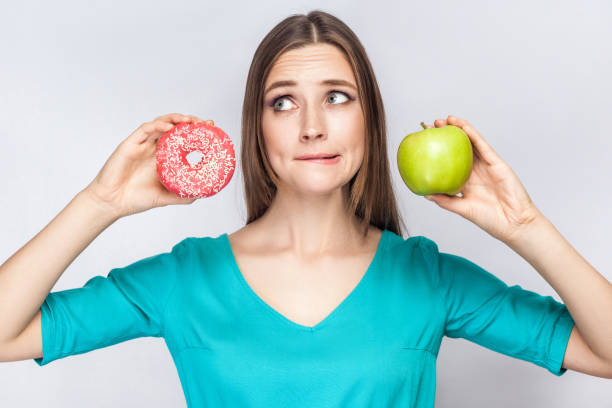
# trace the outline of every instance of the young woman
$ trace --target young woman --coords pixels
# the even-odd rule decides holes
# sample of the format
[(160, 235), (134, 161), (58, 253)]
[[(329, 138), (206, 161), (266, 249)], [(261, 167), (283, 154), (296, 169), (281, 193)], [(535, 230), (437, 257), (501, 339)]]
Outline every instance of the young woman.
[[(175, 362), (188, 406), (274, 407), (303, 406), (311, 407), (434, 406), (436, 359), (443, 336), (464, 338), (498, 352), (536, 364), (559, 376), (568, 369), (612, 379), (612, 286), (572, 248), (533, 203), (512, 170), (467, 121), (452, 116), (434, 121), (434, 126), (457, 125), (467, 133), (474, 147), (474, 168), (461, 196), (432, 195), (437, 205), (465, 217), (527, 259), (561, 296), (565, 303), (505, 283), (464, 257), (440, 252), (435, 242), (423, 236), (404, 238), (393, 192), (388, 161), (384, 109), (374, 73), (360, 41), (345, 24), (330, 14), (315, 10), (307, 15), (292, 15), (273, 28), (257, 49), (248, 75), (243, 110), (241, 159), (248, 216), (244, 228), (214, 237), (188, 237), (165, 252), (110, 271), (106, 277), (94, 276), (81, 288), (48, 293), (65, 269), (98, 234), (119, 218), (160, 206), (193, 203), (195, 199), (180, 199), (164, 189), (155, 175), (154, 154), (158, 137), (181, 121), (201, 121), (192, 115), (168, 114), (142, 125), (118, 146), (96, 177), (44, 229), (0, 267), (0, 356), (4, 362), (34, 358), (38, 365), (143, 336), (163, 337)], [(307, 159), (314, 154), (334, 159)]]

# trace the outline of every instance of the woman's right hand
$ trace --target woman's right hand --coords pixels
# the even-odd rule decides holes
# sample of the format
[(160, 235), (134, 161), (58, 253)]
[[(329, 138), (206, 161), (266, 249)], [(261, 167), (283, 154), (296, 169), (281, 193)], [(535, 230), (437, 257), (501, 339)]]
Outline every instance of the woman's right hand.
[[(93, 181), (84, 190), (107, 208), (118, 218), (145, 211), (152, 208), (175, 204), (191, 204), (198, 198), (181, 198), (168, 190), (162, 185), (157, 176), (155, 153), (159, 137), (176, 125), (182, 122), (202, 122), (203, 120), (193, 116), (174, 113), (161, 116), (150, 122), (143, 123), (132, 134), (122, 141), (109, 158)], [(206, 120), (209, 124), (214, 125), (213, 120)]]

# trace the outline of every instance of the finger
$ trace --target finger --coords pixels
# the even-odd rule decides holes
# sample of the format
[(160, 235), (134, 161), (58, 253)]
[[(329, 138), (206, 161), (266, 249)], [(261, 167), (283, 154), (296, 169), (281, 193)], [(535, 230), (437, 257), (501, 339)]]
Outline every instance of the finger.
[(189, 121), (191, 120), (190, 116), (178, 113), (172, 113), (164, 115), (158, 117), (158, 118), (154, 119), (154, 121), (160, 120), (165, 122), (177, 124), (182, 122)]
[(142, 144), (148, 141), (152, 140), (156, 140), (162, 135), (173, 127), (174, 127), (174, 124), (167, 122), (157, 120), (152, 122), (146, 122), (139, 126), (128, 139), (133, 143), (138, 144)]
[(180, 123), (189, 122), (196, 122), (201, 119), (194, 116), (189, 115), (175, 114), (171, 114), (159, 118), (149, 123), (156, 123), (157, 125), (154, 132), (153, 130), (144, 141), (143, 139), (143, 143), (152, 140), (156, 142), (159, 138), (164, 133), (171, 129), (175, 126)]
[(422, 127), (426, 129), (434, 127), (432, 125), (428, 125), (423, 122), (420, 123)]
[(465, 120), (449, 115), (448, 118), (448, 123), (460, 127), (468, 136), (476, 149), (478, 154), (487, 164), (491, 165), (502, 160), (499, 156), (485, 140), (475, 128)]
[(443, 119), (438, 119), (434, 121), (434, 125), (437, 127), (441, 127), (446, 126), (448, 125), (447, 121)]
[(204, 120), (196, 116), (192, 115), (187, 115), (188, 118), (192, 121), (196, 123), (201, 122), (205, 122)]
[(195, 123), (199, 123), (203, 122), (207, 124), (207, 125), (214, 126), (214, 121), (212, 120), (204, 120), (198, 117), (193, 115), (189, 115), (188, 117)]
[(454, 212), (468, 219), (469, 207), (469, 203), (461, 196), (451, 196), (444, 194), (430, 194), (423, 197), (435, 203), (440, 207), (447, 210)]
[(197, 119), (197, 122), (203, 122), (207, 124), (207, 125), (214, 126), (214, 121), (212, 120), (204, 120), (199, 118), (193, 117)]

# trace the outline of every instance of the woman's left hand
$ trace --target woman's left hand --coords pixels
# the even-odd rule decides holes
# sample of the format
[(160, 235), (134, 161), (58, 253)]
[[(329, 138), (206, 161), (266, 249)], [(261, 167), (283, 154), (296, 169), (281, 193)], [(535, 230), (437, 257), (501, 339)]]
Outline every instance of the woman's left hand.
[[(432, 194), (427, 196), (439, 206), (447, 210), (457, 213), (480, 227), (492, 236), (504, 242), (510, 241), (522, 230), (541, 214), (532, 201), (522, 184), (513, 171), (487, 143), (481, 135), (465, 120), (449, 115), (447, 119), (437, 119), (434, 123), (435, 127), (441, 127), (451, 125), (459, 127), (468, 135), (473, 147), (473, 165), (471, 174), (461, 191), (462, 196), (451, 196), (444, 194)], [(434, 126), (426, 125), (427, 129)]]

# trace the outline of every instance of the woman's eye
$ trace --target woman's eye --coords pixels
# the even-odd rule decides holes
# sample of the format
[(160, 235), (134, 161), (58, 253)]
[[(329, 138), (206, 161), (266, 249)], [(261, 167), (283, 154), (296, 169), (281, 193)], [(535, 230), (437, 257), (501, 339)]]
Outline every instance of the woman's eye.
[(348, 100), (349, 99), (345, 93), (338, 91), (333, 91), (329, 94), (343, 95), (346, 100)]
[(273, 106), (275, 109), (276, 110), (285, 110), (283, 109), (276, 109), (277, 107), (282, 106), (282, 102), (287, 100), (285, 96), (283, 96), (278, 98), (273, 101)]
[[(285, 98), (289, 95), (285, 95), (277, 98), (273, 100), (272, 105), (275, 111), (283, 111), (286, 109), (278, 109), (276, 108), (282, 107), (282, 102), (288, 99)], [(340, 102), (342, 103), (352, 99), (345, 93), (340, 91), (332, 91), (327, 95), (329, 95), (328, 100), (330, 100), (330, 98), (334, 98), (334, 95), (342, 95), (345, 99), (346, 97), (346, 101)], [(332, 102), (332, 104), (336, 104), (334, 103)]]

